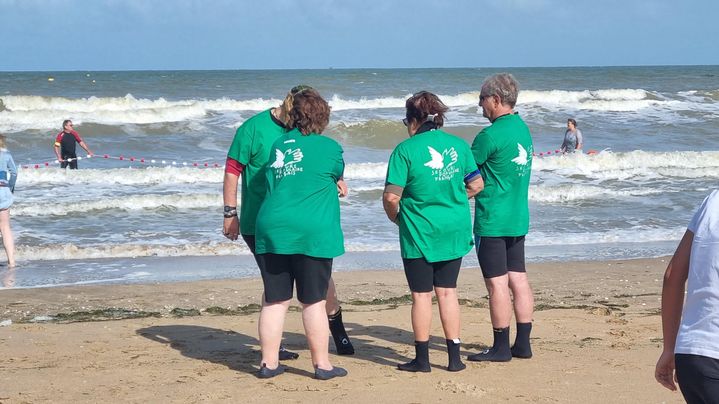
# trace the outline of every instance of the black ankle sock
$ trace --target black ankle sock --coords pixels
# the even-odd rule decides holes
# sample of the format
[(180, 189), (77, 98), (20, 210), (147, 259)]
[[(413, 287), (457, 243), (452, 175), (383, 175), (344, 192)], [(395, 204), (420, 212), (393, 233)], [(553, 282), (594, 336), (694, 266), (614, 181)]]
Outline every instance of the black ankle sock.
[(430, 372), (431, 368), (429, 363), (429, 359), (428, 346), (429, 342), (427, 341), (419, 342), (421, 341), (415, 341), (415, 349), (416, 357), (411, 361), (407, 363), (401, 364), (397, 366), (399, 370), (414, 372)]
[(459, 339), (454, 340), (450, 339), (446, 339), (446, 342), (449, 360), (447, 369), (450, 371), (460, 371), (466, 368), (466, 365), (461, 361), (460, 354), (460, 346), (461, 344)]
[(527, 359), (532, 357), (532, 352), (530, 342), (530, 336), (532, 328), (532, 323), (530, 322), (528, 323), (517, 323), (517, 333), (514, 345), (511, 348), (511, 352), (513, 357), (523, 358)]
[(328, 316), (330, 330), (338, 353), (340, 355), (353, 355), (355, 352), (353, 346), (350, 341), (345, 329), (342, 318), (341, 306), (336, 313)]
[(512, 356), (509, 344), (509, 327), (505, 327), (507, 328), (493, 329), (494, 341), (492, 348), (474, 355), (469, 355), (467, 360), (474, 361), (481, 361), (504, 362), (511, 360)]

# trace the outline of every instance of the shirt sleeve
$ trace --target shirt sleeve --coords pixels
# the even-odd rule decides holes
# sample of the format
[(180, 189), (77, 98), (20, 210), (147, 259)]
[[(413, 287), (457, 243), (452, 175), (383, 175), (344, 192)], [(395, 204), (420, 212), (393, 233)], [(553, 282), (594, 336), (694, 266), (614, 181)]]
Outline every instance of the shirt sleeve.
[(402, 151), (399, 147), (393, 151), (393, 152), (389, 159), (386, 178), (385, 185), (395, 185), (400, 187), (404, 187), (406, 186), (409, 174), (409, 161)]
[(479, 166), (483, 165), (496, 150), (496, 147), (489, 134), (486, 127), (476, 136), (473, 142), (471, 149), (475, 160), (477, 165)]
[(84, 142), (83, 141), (78, 132), (74, 131), (71, 132), (77, 142), (78, 143)]
[(463, 155), (464, 163), (464, 170), (463, 175), (465, 176), (477, 170), (478, 166), (473, 155), (472, 151), (468, 145), (463, 147), (461, 151)]
[(16, 165), (15, 165), (13, 157), (8, 152), (7, 157), (7, 168), (10, 173), (10, 177), (8, 183), (8, 187), (10, 188), (11, 192), (14, 191), (16, 181), (18, 176), (17, 169)]
[(246, 120), (237, 130), (229, 150), (227, 157), (235, 160), (244, 165), (249, 164), (252, 154), (252, 145), (254, 138), (254, 125), (250, 122)]
[(61, 132), (57, 134), (54, 144), (55, 147), (60, 147), (63, 135), (64, 132)]
[(688, 230), (695, 234), (697, 233), (699, 223), (705, 212), (711, 195), (705, 198), (700, 206), (695, 213), (688, 226)]
[(336, 167), (338, 175), (336, 179), (337, 180), (338, 180), (344, 176), (345, 162), (343, 156), (343, 148), (338, 143), (338, 150), (337, 167)]
[(577, 140), (577, 144), (583, 144), (583, 135), (581, 131), (582, 130), (577, 129), (577, 135), (576, 133)]

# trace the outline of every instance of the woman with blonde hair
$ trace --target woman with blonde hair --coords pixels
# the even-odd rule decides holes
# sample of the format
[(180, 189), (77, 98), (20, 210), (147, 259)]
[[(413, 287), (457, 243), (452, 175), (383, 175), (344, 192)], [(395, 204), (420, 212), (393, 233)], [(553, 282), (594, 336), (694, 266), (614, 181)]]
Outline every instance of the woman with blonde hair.
[(0, 135), (0, 233), (2, 236), (3, 244), (6, 252), (9, 268), (15, 267), (16, 264), (14, 255), (15, 249), (12, 231), (10, 225), (10, 216), (9, 209), (13, 203), (13, 194), (15, 185), (17, 178), (17, 169), (12, 156), (6, 147), (6, 139), (4, 135)]

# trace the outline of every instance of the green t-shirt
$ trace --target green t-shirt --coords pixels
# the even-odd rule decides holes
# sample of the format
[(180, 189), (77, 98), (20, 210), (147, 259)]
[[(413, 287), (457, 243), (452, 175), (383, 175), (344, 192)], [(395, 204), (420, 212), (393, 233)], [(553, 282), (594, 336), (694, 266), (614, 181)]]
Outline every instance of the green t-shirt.
[(472, 147), (474, 157), (481, 170), (484, 181), (484, 189), (475, 198), (475, 212), (474, 233), (481, 236), (494, 237), (516, 237), (528, 234), (529, 222), (528, 193), (533, 155), (533, 146), (529, 128), (517, 114), (509, 114), (497, 118), (490, 126), (483, 129), (475, 138)]
[(477, 170), (477, 166), (468, 145), (464, 140), (440, 130), (431, 130), (413, 136), (398, 145), (390, 157), (386, 179), (386, 184), (396, 185), (404, 188), (400, 201), (399, 220), (399, 232), (402, 258), (425, 258), (429, 263), (456, 259), (464, 256), (472, 247), (471, 215), (464, 180), (465, 175)]
[(266, 188), (265, 166), (270, 158), (271, 147), (275, 140), (286, 132), (285, 128), (277, 121), (273, 119), (270, 109), (257, 114), (246, 121), (238, 128), (227, 156), (245, 165), (241, 177), (240, 229), (241, 234), (248, 235), (254, 235), (257, 214), (265, 196)]
[(343, 150), (337, 142), (327, 137), (315, 134), (304, 136), (296, 129), (279, 138), (272, 146), (272, 157), (268, 163), (266, 172), (267, 184), (267, 194), (258, 214), (256, 225), (256, 251), (259, 255), (263, 253), (286, 254), (300, 254), (320, 258), (334, 258), (344, 253), (344, 243), (340, 220), (340, 211), (337, 187), (336, 183), (342, 177), (344, 168)]

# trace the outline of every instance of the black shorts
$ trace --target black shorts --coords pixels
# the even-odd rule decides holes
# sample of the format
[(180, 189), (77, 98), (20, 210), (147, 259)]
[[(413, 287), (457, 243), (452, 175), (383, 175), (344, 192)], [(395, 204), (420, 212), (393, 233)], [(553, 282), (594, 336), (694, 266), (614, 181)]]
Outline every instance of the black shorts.
[(274, 303), (289, 300), (293, 297), (293, 287), (296, 280), (297, 296), (298, 300), (304, 304), (312, 304), (326, 299), (333, 259), (329, 258), (317, 258), (299, 254), (289, 255), (267, 253), (255, 255), (257, 260), (263, 281), (265, 294), (265, 302)]
[(72, 158), (74, 160), (67, 162), (69, 161), (65, 161), (61, 162), (61, 168), (65, 168), (69, 166), (70, 169), (77, 169), (78, 167), (78, 161), (76, 156), (63, 156), (63, 160), (64, 160)]
[(524, 248), (525, 236), (515, 237), (483, 237), (476, 236), (477, 254), (479, 262), (484, 278), (491, 278), (506, 275), (508, 271), (517, 272), (526, 272), (525, 261), (525, 252)]
[(255, 235), (249, 235), (241, 234), (241, 236), (247, 245), (253, 255), (255, 255)]
[(682, 393), (687, 403), (719, 403), (719, 359), (716, 359), (704, 356), (688, 354), (675, 354), (675, 366), (677, 379)]
[(462, 258), (446, 261), (431, 263), (427, 262), (425, 258), (418, 258), (416, 259), (403, 259), (404, 269), (408, 284), (412, 292), (421, 293), (431, 292), (433, 287), (452, 288), (456, 288), (457, 280), (461, 266)]

